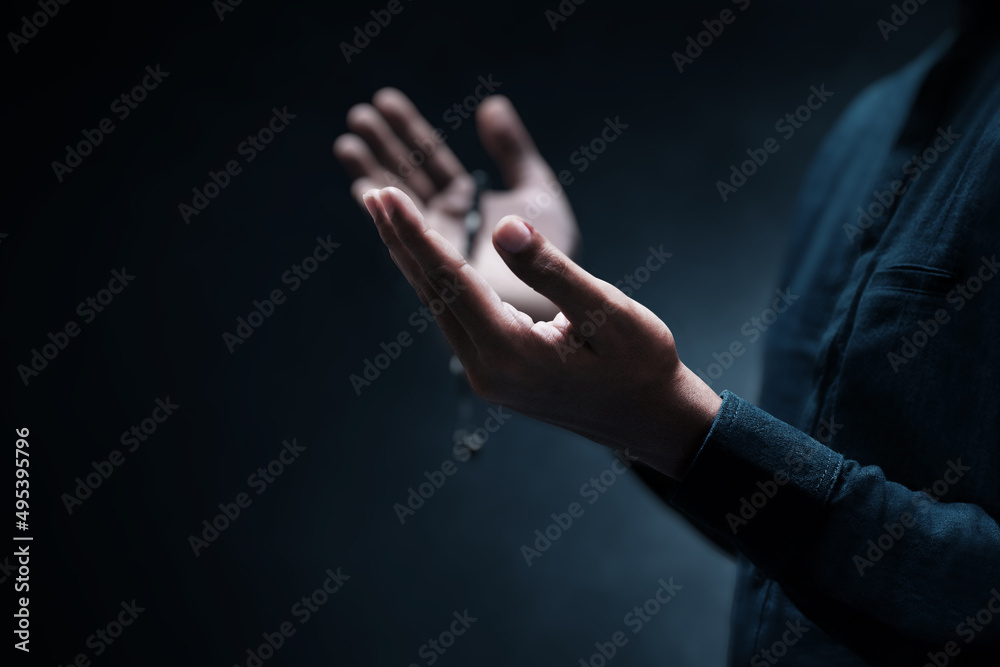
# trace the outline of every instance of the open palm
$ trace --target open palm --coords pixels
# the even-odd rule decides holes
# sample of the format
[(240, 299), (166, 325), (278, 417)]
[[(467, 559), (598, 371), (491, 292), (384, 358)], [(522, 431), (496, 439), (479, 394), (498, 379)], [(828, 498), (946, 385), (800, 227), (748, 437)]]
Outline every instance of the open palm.
[(334, 153), (352, 176), (351, 195), (364, 207), (363, 194), (373, 188), (396, 186), (408, 194), (423, 214), (425, 223), (454, 245), (477, 271), (487, 279), (501, 298), (536, 319), (550, 319), (558, 310), (551, 302), (518, 279), (498, 255), (491, 240), (493, 230), (501, 218), (512, 213), (528, 220), (569, 256), (574, 255), (579, 241), (579, 229), (566, 197), (560, 194), (555, 176), (539, 152), (508, 98), (497, 95), (489, 97), (477, 108), (476, 119), (480, 140), (499, 168), (508, 190), (485, 190), (480, 194), (478, 209), (482, 223), (470, 245), (464, 219), (474, 204), (476, 187), (474, 179), (404, 93), (389, 87), (375, 93), (372, 104), (358, 104), (348, 111), (347, 124), (352, 133), (341, 135), (334, 144)]

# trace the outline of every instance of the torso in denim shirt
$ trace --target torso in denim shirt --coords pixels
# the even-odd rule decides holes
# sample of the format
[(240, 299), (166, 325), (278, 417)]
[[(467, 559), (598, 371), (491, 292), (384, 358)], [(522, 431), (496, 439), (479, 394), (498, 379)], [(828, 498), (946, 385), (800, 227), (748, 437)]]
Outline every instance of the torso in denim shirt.
[[(769, 331), (761, 407), (859, 463), (881, 467), (889, 479), (915, 490), (933, 487), (957, 460), (972, 469), (948, 487), (941, 501), (976, 503), (995, 516), (1000, 514), (1000, 428), (996, 380), (1000, 362), (1000, 271), (995, 262), (1000, 253), (1000, 63), (995, 47), (977, 57), (977, 66), (933, 68), (951, 41), (942, 41), (904, 71), (870, 88), (853, 103), (824, 144), (806, 180), (782, 288), (788, 287), (801, 298)], [(802, 616), (774, 582), (764, 581), (743, 558), (734, 609), (733, 664), (748, 664), (787, 629), (785, 623)], [(783, 664), (809, 664), (806, 654), (824, 665), (862, 664), (813, 625), (793, 659), (791, 652)], [(905, 181), (906, 191), (893, 193), (893, 181)]]

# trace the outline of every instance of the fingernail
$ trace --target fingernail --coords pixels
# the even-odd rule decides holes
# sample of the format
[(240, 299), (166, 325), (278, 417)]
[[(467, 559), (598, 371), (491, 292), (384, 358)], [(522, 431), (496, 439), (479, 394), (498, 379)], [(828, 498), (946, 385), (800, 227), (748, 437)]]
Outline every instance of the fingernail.
[(508, 218), (501, 223), (496, 229), (495, 236), (497, 243), (504, 249), (512, 253), (517, 253), (524, 249), (530, 241), (531, 237), (531, 231), (525, 223), (515, 218)]
[(373, 189), (368, 191), (363, 194), (363, 201), (368, 211), (374, 220), (376, 217), (376, 205), (374, 193), (377, 191)]

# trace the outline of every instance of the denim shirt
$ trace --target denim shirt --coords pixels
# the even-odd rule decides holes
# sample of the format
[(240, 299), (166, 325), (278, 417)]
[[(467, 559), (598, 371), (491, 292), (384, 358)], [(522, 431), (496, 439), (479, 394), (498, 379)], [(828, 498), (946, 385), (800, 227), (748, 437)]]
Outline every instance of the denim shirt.
[(665, 494), (671, 504), (712, 537), (739, 553), (739, 572), (732, 616), (731, 665), (1000, 665), (1000, 415), (997, 386), (1000, 376), (1000, 55), (996, 42), (963, 33), (945, 37), (906, 68), (868, 88), (853, 102), (827, 138), (806, 177), (782, 287), (800, 297), (770, 326), (760, 407), (727, 391), (711, 430), (683, 480)]

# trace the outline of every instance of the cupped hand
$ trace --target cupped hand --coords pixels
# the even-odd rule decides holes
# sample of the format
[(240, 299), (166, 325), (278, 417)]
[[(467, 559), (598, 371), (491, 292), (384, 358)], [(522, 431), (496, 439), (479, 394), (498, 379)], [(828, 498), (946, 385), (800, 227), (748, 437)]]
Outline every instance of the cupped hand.
[(579, 245), (579, 230), (575, 217), (549, 165), (543, 159), (509, 99), (498, 94), (485, 99), (476, 110), (476, 122), (481, 142), (496, 163), (508, 190), (485, 190), (480, 194), (479, 211), (483, 224), (469, 245), (464, 216), (473, 206), (476, 182), (432, 126), (401, 91), (384, 87), (374, 95), (372, 103), (353, 106), (346, 117), (350, 132), (337, 138), (333, 151), (354, 179), (350, 188), (355, 199), (363, 205), (363, 194), (371, 189), (394, 186), (405, 192), (421, 213), (426, 225), (440, 234), (465, 257), (490, 283), (501, 297), (536, 319), (549, 319), (559, 310), (551, 301), (518, 280), (498, 254), (492, 243), (492, 231), (502, 216), (512, 213), (526, 214), (531, 210), (534, 227), (548, 236), (551, 242), (571, 257)]
[(515, 216), (506, 216), (495, 225), (491, 236), (495, 251), (516, 278), (555, 304), (560, 310), (551, 321), (536, 321), (503, 299), (487, 280), (438, 230), (431, 228), (414, 202), (400, 189), (390, 187), (363, 193), (362, 197), (393, 260), (427, 307), (435, 301), (447, 307), (430, 307), (475, 390), (486, 400), (567, 429), (601, 444), (627, 452), (673, 478), (680, 480), (712, 424), (722, 399), (680, 361), (670, 329), (654, 314), (610, 284), (585, 272), (538, 231)]

